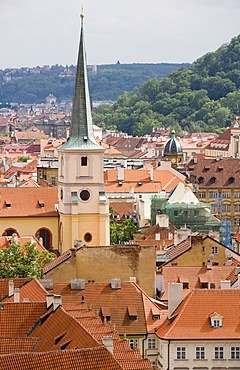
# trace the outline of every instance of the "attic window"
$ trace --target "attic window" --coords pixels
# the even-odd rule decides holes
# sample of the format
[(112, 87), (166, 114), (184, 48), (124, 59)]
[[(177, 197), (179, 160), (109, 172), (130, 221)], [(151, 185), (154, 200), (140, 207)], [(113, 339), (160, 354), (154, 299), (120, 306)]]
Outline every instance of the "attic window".
[(159, 320), (160, 318), (160, 313), (158, 308), (152, 307), (151, 311), (152, 313), (152, 320)]
[(102, 307), (101, 309), (102, 315), (105, 319), (106, 318), (107, 321), (110, 321), (111, 317), (111, 315), (110, 308), (106, 307)]
[(7, 209), (11, 209), (12, 207), (11, 201), (5, 201), (6, 207)]
[(198, 183), (201, 184), (204, 182), (204, 178), (202, 176), (198, 178)]
[(211, 327), (214, 328), (221, 328), (222, 326), (222, 319), (223, 317), (219, 314), (215, 312), (213, 312), (213, 313), (209, 315), (210, 323)]
[(57, 345), (66, 334), (65, 332), (64, 334), (63, 334), (59, 336), (55, 339), (54, 345)]
[(212, 176), (214, 177), (211, 177), (210, 181), (212, 182), (210, 183), (215, 183), (216, 181), (216, 177)]
[(152, 319), (155, 320), (159, 320), (160, 318), (160, 314), (156, 315), (152, 315)]
[(204, 169), (206, 171), (207, 171), (211, 168), (209, 166), (205, 166)]
[(138, 186), (142, 186), (142, 182), (138, 182)]
[(44, 200), (40, 200), (38, 201), (39, 207), (44, 207), (45, 205), (45, 204)]
[(235, 179), (234, 177), (230, 177), (229, 179), (229, 183), (234, 183)]
[(130, 320), (137, 320), (137, 311), (135, 306), (128, 306), (128, 312)]
[(118, 183), (119, 186), (122, 186), (122, 182), (120, 180)]
[(71, 340), (63, 344), (60, 348), (61, 350), (65, 350), (67, 347), (71, 342)]

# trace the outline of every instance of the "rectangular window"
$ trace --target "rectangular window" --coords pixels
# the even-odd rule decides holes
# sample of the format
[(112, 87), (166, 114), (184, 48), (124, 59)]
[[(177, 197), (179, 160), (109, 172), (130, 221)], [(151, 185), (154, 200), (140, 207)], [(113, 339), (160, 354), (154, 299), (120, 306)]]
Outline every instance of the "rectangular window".
[(196, 347), (196, 359), (199, 360), (205, 359), (205, 347)]
[(222, 207), (222, 211), (225, 212), (230, 212), (230, 204), (223, 204)]
[(206, 248), (204, 247), (202, 247), (202, 254), (205, 254), (206, 252)]
[(240, 198), (240, 192), (234, 192), (234, 198)]
[(240, 204), (234, 204), (234, 212), (239, 212), (240, 210)]
[(223, 191), (222, 194), (222, 198), (230, 198), (231, 197), (231, 193), (226, 191)]
[(200, 198), (206, 198), (206, 192), (200, 192), (199, 195)]
[(219, 347), (215, 347), (215, 359), (224, 359), (224, 347), (218, 346)]
[(217, 198), (218, 194), (217, 192), (210, 191), (209, 194), (209, 198)]
[(52, 177), (52, 185), (55, 186), (56, 184), (56, 177)]
[(71, 201), (74, 203), (78, 202), (77, 192), (71, 192)]
[(132, 349), (137, 349), (138, 347), (138, 339), (130, 339), (129, 342), (131, 350)]
[(234, 219), (234, 226), (239, 226), (240, 224), (240, 219)]
[(212, 248), (212, 254), (218, 254), (218, 247), (214, 246)]
[(235, 359), (239, 360), (240, 358), (240, 347), (231, 347), (231, 359)]
[(154, 338), (149, 338), (148, 341), (148, 349), (156, 349), (156, 339)]
[(213, 320), (213, 326), (214, 328), (218, 328), (222, 325), (220, 325), (220, 320)]
[(185, 360), (186, 358), (186, 347), (177, 347), (177, 357), (175, 357), (179, 360)]
[(87, 157), (81, 157), (81, 166), (87, 166)]

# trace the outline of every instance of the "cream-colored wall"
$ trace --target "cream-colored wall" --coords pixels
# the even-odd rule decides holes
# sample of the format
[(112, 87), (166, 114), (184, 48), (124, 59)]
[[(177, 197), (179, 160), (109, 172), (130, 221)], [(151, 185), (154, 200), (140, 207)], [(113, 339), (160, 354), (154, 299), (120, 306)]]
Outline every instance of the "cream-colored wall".
[[(210, 259), (212, 263), (217, 262), (220, 266), (225, 264), (226, 260), (226, 248), (222, 245), (216, 241), (210, 238), (207, 238), (203, 240), (201, 238), (197, 239), (192, 239), (192, 248), (173, 260), (169, 265), (173, 264), (173, 265), (177, 264), (177, 266), (200, 266), (204, 264), (209, 260), (209, 256), (211, 255)], [(218, 247), (218, 253), (212, 255), (212, 247)], [(234, 254), (234, 258), (240, 258)], [(203, 252), (203, 247), (205, 248), (205, 252)]]
[(52, 245), (53, 249), (58, 249), (58, 216), (54, 217), (30, 217), (8, 218), (1, 218), (0, 227), (0, 235), (3, 235), (4, 230), (9, 229), (15, 229), (19, 234), (21, 236), (35, 235), (40, 228), (44, 228), (49, 229), (52, 234)]
[[(129, 281), (129, 277), (136, 277), (136, 283), (142, 288), (145, 293), (151, 297), (155, 298), (155, 277), (156, 255), (155, 247), (141, 247), (132, 245), (130, 246), (98, 247), (83, 247), (76, 251), (76, 259), (71, 262), (60, 264), (58, 267), (46, 274), (45, 278), (51, 278), (57, 283), (63, 282), (65, 283), (70, 282), (71, 278), (83, 278), (87, 281), (104, 282), (110, 282), (112, 278), (119, 278), (123, 281)], [(76, 275), (74, 268), (74, 263), (76, 263)]]
[[(198, 368), (209, 368), (207, 369), (216, 368), (239, 368), (239, 360), (230, 360), (231, 354), (231, 346), (239, 346), (239, 341), (235, 340), (228, 341), (226, 340), (210, 340), (202, 341), (198, 340), (192, 341), (188, 341), (187, 339), (183, 341), (171, 340), (169, 349), (168, 353), (168, 340), (160, 340), (160, 348), (162, 345), (162, 356), (160, 350), (160, 360), (163, 365), (162, 370), (172, 369), (177, 368), (187, 368), (191, 369)], [(224, 360), (214, 360), (215, 355), (214, 350), (216, 346), (220, 346), (224, 347)], [(186, 360), (176, 360), (177, 347), (186, 347)], [(205, 360), (196, 360), (196, 347), (205, 347)], [(169, 357), (169, 365), (168, 362), (168, 355)]]
[[(109, 216), (105, 214), (87, 214), (76, 214), (70, 215), (60, 214), (60, 246), (59, 244), (60, 252), (62, 253), (70, 248), (74, 247), (74, 240), (81, 240), (85, 244), (89, 246), (106, 246), (110, 244), (109, 235)], [(92, 240), (89, 242), (84, 241), (84, 235), (89, 232), (92, 236)]]

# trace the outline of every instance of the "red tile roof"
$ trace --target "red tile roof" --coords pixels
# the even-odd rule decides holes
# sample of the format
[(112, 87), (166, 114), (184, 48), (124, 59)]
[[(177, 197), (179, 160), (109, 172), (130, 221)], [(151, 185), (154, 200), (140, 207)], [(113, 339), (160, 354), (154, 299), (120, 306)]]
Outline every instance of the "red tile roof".
[[(194, 290), (187, 296), (173, 313), (171, 322), (167, 319), (161, 327), (156, 333), (160, 338), (171, 339), (206, 340), (215, 340), (228, 339), (239, 340), (240, 333), (239, 318), (240, 296), (240, 290), (238, 289), (221, 290), (215, 289), (210, 290), (204, 289)], [(209, 316), (212, 312), (216, 312), (223, 317), (223, 326), (217, 329), (211, 327), (209, 320)]]
[[(51, 187), (53, 188), (31, 188), (31, 192), (28, 188), (0, 188), (0, 217), (47, 217), (57, 217), (57, 213), (55, 205), (58, 203), (57, 188)], [(45, 203), (44, 207), (39, 207), (39, 200), (41, 200), (43, 199)], [(6, 203), (11, 204), (11, 208), (6, 208)]]
[(58, 351), (43, 353), (28, 353), (9, 355), (1, 356), (0, 359), (2, 369), (15, 370), (20, 370), (24, 369), (33, 370), (40, 370), (44, 369), (51, 370), (59, 369), (64, 370), (121, 370), (123, 369), (110, 353), (105, 347), (101, 347), (97, 348), (91, 348), (80, 350), (62, 351)]

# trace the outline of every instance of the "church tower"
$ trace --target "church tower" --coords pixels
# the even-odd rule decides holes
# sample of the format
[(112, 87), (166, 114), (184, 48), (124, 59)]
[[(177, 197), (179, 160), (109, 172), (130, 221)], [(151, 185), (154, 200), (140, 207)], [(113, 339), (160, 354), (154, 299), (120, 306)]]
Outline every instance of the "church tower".
[(58, 182), (58, 189), (59, 203), (58, 208), (60, 216), (59, 231), (59, 248), (61, 252), (73, 247), (75, 240), (82, 240), (83, 244), (95, 246), (100, 246), (109, 245), (109, 211), (108, 204), (105, 193), (103, 173), (103, 162), (104, 148), (99, 145), (95, 140), (93, 131), (87, 73), (84, 41), (83, 22), (83, 15), (81, 15), (81, 29), (77, 67), (70, 133), (68, 140), (58, 150), (59, 159)]

